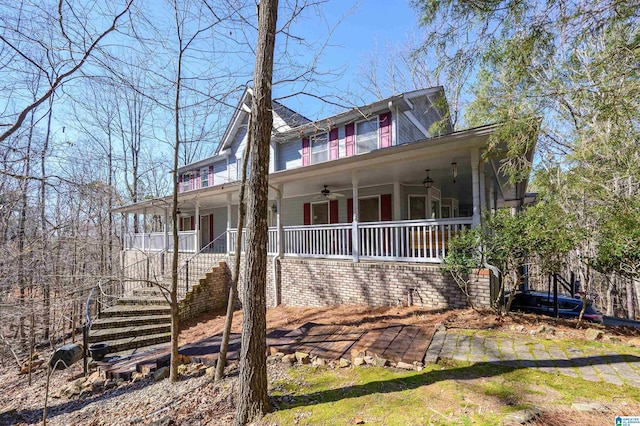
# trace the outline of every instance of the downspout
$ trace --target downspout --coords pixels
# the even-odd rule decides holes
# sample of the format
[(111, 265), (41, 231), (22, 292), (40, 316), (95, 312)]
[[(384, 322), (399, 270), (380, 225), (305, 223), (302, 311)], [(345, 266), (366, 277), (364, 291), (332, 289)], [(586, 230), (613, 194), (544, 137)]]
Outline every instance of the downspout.
[(282, 257), (283, 253), (282, 228), (282, 223), (280, 218), (281, 212), (281, 201), (282, 193), (280, 189), (270, 184), (268, 186), (276, 191), (277, 219), (278, 253), (272, 258), (272, 268), (274, 288), (274, 306), (276, 307), (279, 305), (280, 297), (279, 289), (281, 284), (281, 276), (278, 272), (278, 268), (279, 261)]

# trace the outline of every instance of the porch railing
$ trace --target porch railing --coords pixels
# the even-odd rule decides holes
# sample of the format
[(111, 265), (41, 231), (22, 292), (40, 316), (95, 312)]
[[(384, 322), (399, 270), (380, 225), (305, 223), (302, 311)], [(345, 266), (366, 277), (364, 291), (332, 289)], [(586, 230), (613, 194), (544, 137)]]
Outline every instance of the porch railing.
[[(151, 233), (133, 233), (125, 235), (125, 250), (160, 251), (166, 250), (169, 251), (173, 250), (173, 238), (171, 233), (165, 235), (165, 232), (155, 232)], [(197, 235), (196, 231), (179, 231), (178, 236), (178, 248), (180, 252), (195, 252)], [(165, 248), (165, 238), (167, 243)]]
[[(454, 218), (448, 219), (404, 221), (390, 222), (372, 222), (360, 223), (283, 227), (283, 254), (287, 256), (302, 257), (366, 260), (378, 260), (424, 262), (440, 262), (447, 252), (449, 239), (464, 229), (472, 226), (472, 218)], [(269, 241), (267, 249), (269, 254), (278, 254), (277, 228), (269, 228)], [(237, 230), (231, 229), (229, 232), (228, 251), (235, 254)], [(243, 252), (247, 232), (243, 232)]]

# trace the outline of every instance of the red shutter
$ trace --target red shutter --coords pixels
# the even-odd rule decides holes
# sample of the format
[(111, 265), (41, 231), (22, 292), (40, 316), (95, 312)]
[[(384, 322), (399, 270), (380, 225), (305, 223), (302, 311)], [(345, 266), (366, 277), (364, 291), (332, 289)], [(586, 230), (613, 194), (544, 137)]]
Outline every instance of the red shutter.
[(381, 195), (381, 220), (384, 221), (391, 221), (392, 219), (392, 201), (391, 194), (385, 194)]
[(330, 200), (329, 208), (330, 212), (330, 218), (329, 223), (338, 223), (339, 221), (339, 217), (338, 200)]
[(348, 198), (347, 201), (347, 222), (350, 223), (353, 221), (353, 198)]
[(303, 138), (302, 141), (302, 166), (306, 166), (310, 164), (310, 146), (309, 139), (307, 138)]
[(338, 128), (334, 128), (336, 129), (332, 129), (329, 133), (329, 157), (331, 160), (336, 159), (339, 157), (339, 141)]
[(213, 214), (210, 214), (209, 217), (209, 240), (211, 243), (214, 239), (214, 218)]
[(390, 112), (379, 115), (379, 132), (381, 148), (383, 148), (391, 146), (391, 113)]
[(195, 217), (193, 216), (190, 217), (191, 226), (190, 230), (195, 230)]
[(304, 203), (304, 214), (303, 212), (304, 218), (304, 225), (311, 225), (311, 207), (310, 203)]
[(355, 127), (354, 123), (350, 123), (345, 126), (345, 136), (346, 156), (352, 156), (355, 152), (354, 148), (355, 144), (355, 136), (354, 138), (355, 131)]

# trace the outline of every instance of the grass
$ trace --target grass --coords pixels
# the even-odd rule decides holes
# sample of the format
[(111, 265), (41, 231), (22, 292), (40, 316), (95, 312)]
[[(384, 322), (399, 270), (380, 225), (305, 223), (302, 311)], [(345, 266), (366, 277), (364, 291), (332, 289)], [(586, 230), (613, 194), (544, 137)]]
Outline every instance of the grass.
[(636, 404), (640, 402), (640, 390), (629, 386), (617, 386), (600, 382), (594, 390), (594, 383), (585, 380), (545, 373), (535, 369), (521, 369), (482, 363), (448, 362), (430, 366), (421, 372), (369, 367), (339, 369), (306, 366), (289, 368), (287, 372), (288, 377), (271, 384), (270, 394), (278, 406), (277, 410), (267, 415), (261, 424), (268, 425), (350, 425), (362, 421), (368, 425), (449, 425), (453, 424), (486, 425), (503, 424), (513, 412), (532, 407), (556, 410), (568, 410), (573, 402), (626, 401)]

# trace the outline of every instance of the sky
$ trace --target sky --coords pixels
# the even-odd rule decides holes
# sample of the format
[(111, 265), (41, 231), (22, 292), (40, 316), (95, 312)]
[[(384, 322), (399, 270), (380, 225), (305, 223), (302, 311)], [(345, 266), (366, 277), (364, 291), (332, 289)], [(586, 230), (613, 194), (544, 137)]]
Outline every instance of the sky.
[[(326, 38), (329, 28), (336, 26), (328, 45), (325, 49), (319, 62), (320, 68), (324, 70), (339, 70), (341, 75), (329, 82), (315, 88), (315, 92), (320, 96), (343, 93), (349, 91), (362, 91), (360, 74), (368, 59), (377, 52), (381, 55), (391, 46), (403, 43), (411, 36), (419, 33), (417, 22), (417, 13), (406, 0), (365, 0), (357, 1), (331, 0), (323, 5), (323, 16), (305, 16), (296, 28), (299, 34), (310, 40), (316, 40), (318, 45)], [(285, 99), (282, 103), (312, 119), (322, 118), (336, 112), (336, 107), (324, 105), (319, 101), (306, 97), (296, 99)], [(286, 95), (276, 88), (274, 92), (275, 97)]]

